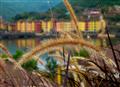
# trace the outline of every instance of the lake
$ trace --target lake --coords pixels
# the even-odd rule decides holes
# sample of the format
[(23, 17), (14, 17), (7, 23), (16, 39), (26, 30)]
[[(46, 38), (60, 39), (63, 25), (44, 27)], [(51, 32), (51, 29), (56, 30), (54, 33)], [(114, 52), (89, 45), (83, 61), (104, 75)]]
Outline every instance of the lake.
[[(17, 51), (15, 50), (21, 50), (25, 52), (27, 52), (39, 45), (41, 43), (41, 39), (37, 38), (32, 38), (30, 39), (23, 39), (9, 40), (0, 40), (0, 43), (6, 46), (11, 53), (13, 54)], [(106, 39), (87, 39), (87, 41), (89, 41), (93, 44), (97, 46), (103, 47), (107, 47), (109, 44), (108, 40)], [(120, 38), (114, 38), (113, 40), (112, 38), (112, 42), (115, 46), (115, 44), (119, 44), (120, 42)]]

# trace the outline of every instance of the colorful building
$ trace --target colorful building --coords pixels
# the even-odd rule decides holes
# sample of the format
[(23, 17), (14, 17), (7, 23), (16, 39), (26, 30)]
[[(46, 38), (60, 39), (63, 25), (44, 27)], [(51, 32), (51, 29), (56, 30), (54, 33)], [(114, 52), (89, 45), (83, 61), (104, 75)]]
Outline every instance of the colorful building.
[(80, 21), (82, 22), (78, 22), (78, 27), (80, 31), (85, 31), (86, 27), (87, 29), (86, 25), (87, 27), (86, 22)]
[(32, 21), (32, 27), (31, 32), (35, 32), (35, 21)]
[(94, 21), (90, 21), (88, 24), (88, 26), (89, 24), (88, 31), (92, 31), (96, 30), (94, 26), (95, 26), (94, 23)]
[(50, 32), (53, 28), (53, 21), (48, 21), (47, 24), (47, 32)]
[(4, 27), (4, 23), (2, 17), (0, 17), (0, 29), (3, 29)]
[(61, 32), (63, 27), (63, 23), (65, 22), (56, 22), (56, 30), (57, 32)]
[(73, 29), (71, 21), (69, 22), (64, 22), (63, 27), (63, 31), (68, 31), (66, 32), (72, 31), (72, 27)]
[(21, 25), (22, 21), (18, 20), (20, 21), (17, 21), (16, 26), (18, 32), (21, 32), (21, 27), (22, 29)]
[[(8, 29), (10, 31), (26, 32), (33, 32), (40, 33), (41, 31), (45, 32), (49, 32), (53, 29), (58, 32), (66, 32), (73, 31), (74, 28), (75, 30), (75, 26), (73, 22), (71, 21), (52, 21), (54, 20), (46, 21), (42, 21), (38, 20), (36, 21), (20, 20), (15, 23), (4, 23), (4, 22), (1, 18), (0, 20), (0, 29)], [(91, 32), (95, 31), (97, 32), (103, 29), (105, 29), (106, 25), (106, 24), (105, 20), (101, 17), (101, 18), (94, 19), (94, 17), (90, 17), (93, 18), (88, 20), (90, 21), (83, 20), (78, 22), (78, 27), (80, 31), (86, 31), (86, 30)]]
[(46, 32), (47, 32), (47, 22), (43, 21), (42, 20), (42, 25), (41, 23), (43, 31)]
[(26, 32), (32, 32), (32, 22), (31, 21), (27, 21), (26, 26)]
[(35, 32), (39, 32), (38, 33), (42, 31), (42, 25), (41, 21), (35, 21)]
[(5, 22), (2, 18), (1, 16), (0, 19), (0, 29), (3, 29), (1, 30), (6, 29), (7, 29), (7, 23), (5, 23)]
[(21, 23), (21, 27), (20, 32), (26, 32), (26, 21), (22, 21)]
[(16, 31), (16, 24), (14, 23), (9, 23), (7, 24), (8, 28), (7, 26), (8, 30), (9, 31)]

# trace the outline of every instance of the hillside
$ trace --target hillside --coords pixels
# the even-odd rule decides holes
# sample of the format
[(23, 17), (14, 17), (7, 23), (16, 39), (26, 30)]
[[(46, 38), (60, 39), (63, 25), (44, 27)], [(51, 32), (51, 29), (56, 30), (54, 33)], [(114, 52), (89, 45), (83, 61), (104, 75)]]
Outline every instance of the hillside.
[[(49, 9), (49, 5), (47, 1), (45, 0), (33, 0), (35, 1), (31, 0), (0, 0), (0, 16), (3, 16), (3, 18), (8, 19), (11, 17), (15, 16), (17, 14), (21, 14), (25, 12), (44, 12), (48, 10)], [(52, 7), (59, 3), (60, 1), (55, 0), (51, 0), (50, 4), (51, 6)]]
[[(14, 10), (13, 8), (13, 10), (9, 12), (9, 10), (4, 10), (5, 15), (9, 16), (6, 14), (9, 13), (11, 17), (11, 13), (12, 15), (14, 11), (15, 14), (13, 15), (16, 17), (14, 17), (11, 19), (16, 21), (20, 19), (28, 19), (32, 20), (31, 19), (35, 20), (36, 19), (49, 20), (52, 16), (52, 15), (56, 18), (60, 20), (69, 20), (70, 18), (70, 16), (68, 12), (65, 7), (64, 3), (60, 0), (52, 0), (50, 1), (51, 5), (51, 9), (52, 7), (51, 11), (47, 2), (47, 6), (44, 1), (44, 3), (41, 2), (41, 3), (29, 1), (30, 2), (23, 2), (27, 4), (25, 5), (22, 4), (23, 5), (19, 7), (19, 5), (17, 5), (17, 4), (21, 4), (20, 3), (18, 3), (16, 4), (12, 6), (15, 6), (16, 5), (16, 7), (17, 7), (16, 9), (18, 10)], [(75, 12), (79, 19), (80, 17), (81, 16), (84, 9), (89, 8), (96, 8), (103, 9), (101, 10), (107, 14), (108, 7), (111, 7), (116, 5), (120, 5), (120, 0), (69, 0), (72, 6), (75, 11)], [(9, 9), (7, 8), (11, 9), (8, 7), (10, 5), (7, 5), (7, 7), (4, 9)], [(16, 12), (18, 14), (15, 16)]]
[[(98, 8), (102, 9), (102, 11), (106, 12), (104, 11), (108, 10), (108, 7), (111, 7), (116, 5), (120, 5), (120, 0), (69, 0), (72, 6), (75, 11), (76, 15), (79, 16), (81, 15), (84, 9), (89, 8)], [(54, 7), (53, 7), (52, 11), (54, 12), (54, 16), (58, 18), (62, 18), (63, 17), (68, 18), (68, 15), (70, 14), (68, 14), (64, 4), (63, 3), (62, 1), (61, 3)]]

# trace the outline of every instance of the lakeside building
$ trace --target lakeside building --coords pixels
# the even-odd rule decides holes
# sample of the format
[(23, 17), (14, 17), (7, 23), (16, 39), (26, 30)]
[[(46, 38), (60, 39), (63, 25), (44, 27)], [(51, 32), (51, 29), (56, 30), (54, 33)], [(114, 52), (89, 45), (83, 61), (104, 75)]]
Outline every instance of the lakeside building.
[[(35, 32), (40, 33), (41, 31), (45, 32), (49, 32), (53, 29), (58, 32), (63, 32), (61, 31), (66, 32), (68, 32), (73, 30), (74, 28), (74, 24), (70, 21), (65, 21), (67, 22), (63, 21), (57, 21), (59, 22), (54, 23), (50, 21), (46, 22), (47, 21), (20, 21), (22, 20), (18, 21), (15, 23), (11, 23), (5, 24), (3, 25), (2, 23), (0, 28), (3, 29), (8, 29), (10, 31), (26, 32)], [(95, 31), (97, 32), (106, 27), (106, 23), (105, 20), (101, 19), (103, 20), (98, 20), (92, 21), (94, 20), (90, 21), (79, 21), (78, 23), (78, 27), (80, 31), (88, 31), (92, 32)], [(55, 27), (54, 25), (55, 24)]]
[(1, 15), (0, 18), (0, 29), (3, 30), (7, 29), (7, 24), (3, 19)]
[[(75, 27), (74, 28), (74, 23), (71, 21), (57, 21), (53, 19), (49, 20), (50, 21), (36, 20), (19, 20), (15, 23), (8, 23), (6, 24), (3, 20), (1, 16), (0, 21), (0, 29), (8, 29), (10, 31), (25, 32), (33, 32), (38, 33), (42, 32), (42, 31), (46, 33), (47, 32), (49, 32), (53, 30), (57, 32), (68, 32), (72, 31)], [(103, 29), (105, 29), (106, 25), (106, 21), (104, 19), (100, 10), (92, 9), (88, 9), (84, 11), (83, 14), (85, 17), (86, 18), (82, 17), (84, 19), (82, 20), (78, 20), (78, 26), (79, 30), (83, 32), (83, 31), (98, 32)]]

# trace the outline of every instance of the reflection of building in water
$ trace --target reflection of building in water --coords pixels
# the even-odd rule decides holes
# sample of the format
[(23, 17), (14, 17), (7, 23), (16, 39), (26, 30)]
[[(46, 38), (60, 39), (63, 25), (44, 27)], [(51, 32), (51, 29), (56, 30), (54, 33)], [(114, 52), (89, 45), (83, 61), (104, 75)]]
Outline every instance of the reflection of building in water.
[(29, 48), (33, 48), (37, 46), (40, 42), (39, 40), (33, 39), (21, 39), (16, 41), (17, 43), (18, 48), (28, 47)]

